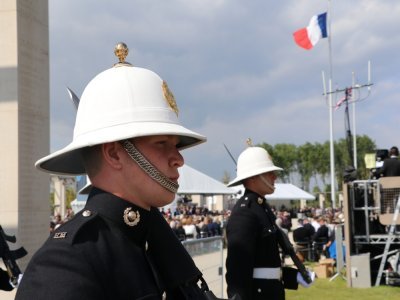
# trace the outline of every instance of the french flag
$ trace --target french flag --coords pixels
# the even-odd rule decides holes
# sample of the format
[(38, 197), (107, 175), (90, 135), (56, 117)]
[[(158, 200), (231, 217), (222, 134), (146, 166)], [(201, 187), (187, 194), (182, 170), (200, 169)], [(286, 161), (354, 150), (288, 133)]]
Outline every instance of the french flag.
[(313, 16), (310, 21), (308, 27), (300, 29), (293, 33), (294, 39), (297, 45), (307, 50), (309, 50), (313, 48), (321, 38), (325, 38), (328, 36), (327, 29), (327, 12), (321, 14)]

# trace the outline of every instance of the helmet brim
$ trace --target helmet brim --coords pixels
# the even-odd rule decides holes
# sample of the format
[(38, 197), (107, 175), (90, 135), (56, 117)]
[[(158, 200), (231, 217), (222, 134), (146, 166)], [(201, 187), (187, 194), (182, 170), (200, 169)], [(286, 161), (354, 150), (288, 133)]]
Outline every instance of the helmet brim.
[(62, 149), (40, 159), (35, 163), (35, 167), (40, 170), (54, 174), (67, 175), (80, 175), (86, 172), (84, 167), (81, 153), (83, 148), (97, 145), (109, 142), (113, 142), (143, 136), (166, 135), (175, 135), (180, 137), (180, 141), (177, 147), (181, 150), (197, 145), (206, 141), (206, 137), (189, 130), (178, 124), (167, 124), (163, 123), (161, 127), (158, 122), (132, 122), (134, 123), (120, 125), (109, 128), (104, 128), (75, 137), (71, 143)]
[(262, 174), (274, 171), (282, 171), (283, 169), (279, 167), (275, 166), (271, 166), (273, 167), (268, 167), (255, 170), (254, 171), (245, 173), (240, 175), (230, 182), (229, 182), (227, 186), (229, 187), (236, 186), (242, 184), (242, 181), (245, 179)]

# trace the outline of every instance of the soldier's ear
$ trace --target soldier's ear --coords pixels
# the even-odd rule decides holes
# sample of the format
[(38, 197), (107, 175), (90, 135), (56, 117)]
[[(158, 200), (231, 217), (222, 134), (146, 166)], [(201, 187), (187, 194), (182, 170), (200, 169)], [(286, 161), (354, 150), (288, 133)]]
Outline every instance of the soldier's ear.
[(117, 169), (121, 169), (122, 167), (121, 153), (125, 151), (119, 142), (111, 142), (103, 144), (102, 145), (102, 155), (105, 162), (106, 163), (111, 167)]

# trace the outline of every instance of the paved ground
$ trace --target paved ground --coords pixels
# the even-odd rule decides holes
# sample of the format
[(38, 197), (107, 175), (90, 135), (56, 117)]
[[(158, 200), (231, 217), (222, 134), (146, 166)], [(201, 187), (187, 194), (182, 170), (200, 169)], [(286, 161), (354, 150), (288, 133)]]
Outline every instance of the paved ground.
[[(214, 293), (217, 297), (221, 297), (226, 298), (226, 284), (224, 276), (225, 276), (225, 268), (226, 250), (225, 248), (222, 254), (220, 251), (208, 254), (197, 256), (193, 258), (197, 266), (203, 274), (204, 277), (209, 287)], [(219, 268), (223, 267), (222, 271), (222, 275), (218, 274), (220, 273)]]

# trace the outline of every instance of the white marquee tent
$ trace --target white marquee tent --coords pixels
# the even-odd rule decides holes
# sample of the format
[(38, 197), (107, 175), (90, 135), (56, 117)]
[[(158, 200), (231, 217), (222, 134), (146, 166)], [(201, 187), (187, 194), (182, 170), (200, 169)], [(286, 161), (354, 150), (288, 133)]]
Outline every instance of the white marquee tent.
[(292, 184), (288, 183), (275, 183), (275, 190), (273, 194), (267, 195), (265, 197), (270, 200), (315, 200), (315, 196), (303, 190)]
[(180, 194), (201, 194), (214, 195), (233, 194), (237, 193), (237, 189), (227, 187), (222, 183), (203, 173), (188, 166), (189, 165), (185, 165), (179, 169), (180, 176), (178, 181), (180, 186), (177, 193)]
[(275, 183), (275, 190), (273, 194), (267, 195), (264, 197), (269, 201), (270, 205), (274, 205), (277, 208), (284, 206), (289, 209), (292, 205), (291, 201), (294, 200), (300, 201), (300, 207), (304, 207), (308, 205), (306, 205), (306, 201), (315, 200), (315, 196), (307, 192), (292, 184), (288, 183)]
[[(315, 196), (303, 190), (292, 184), (288, 183), (275, 183), (275, 190), (273, 194), (265, 195), (266, 200), (315, 200)], [(244, 189), (243, 185), (240, 185), (236, 187), (233, 187), (238, 191), (240, 196), (244, 191)]]
[[(316, 198), (315, 196), (303, 190), (292, 184), (288, 183), (275, 183), (275, 190), (273, 194), (265, 195), (265, 198), (268, 200), (269, 204), (278, 208), (284, 206), (288, 208), (292, 207), (292, 201), (295, 200), (300, 201), (300, 207), (306, 207), (306, 201), (315, 200)], [(238, 197), (242, 195), (244, 191), (244, 187), (241, 185), (236, 187), (237, 191), (239, 192)]]

